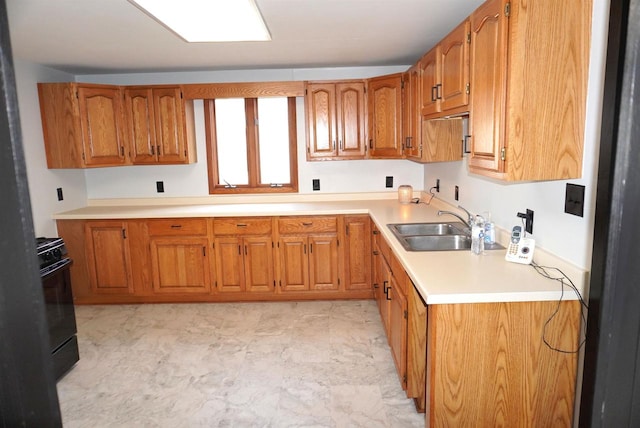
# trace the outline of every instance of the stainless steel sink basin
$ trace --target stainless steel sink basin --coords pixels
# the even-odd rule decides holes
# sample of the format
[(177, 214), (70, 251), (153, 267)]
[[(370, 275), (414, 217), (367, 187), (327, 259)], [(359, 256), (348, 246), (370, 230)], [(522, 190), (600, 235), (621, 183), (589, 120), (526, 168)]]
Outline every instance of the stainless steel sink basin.
[(389, 226), (394, 234), (403, 236), (418, 235), (457, 235), (462, 234), (465, 227), (462, 223), (410, 223), (406, 224), (393, 224)]
[[(471, 243), (470, 232), (466, 225), (460, 222), (429, 223), (424, 223), (387, 224), (387, 225), (394, 235), (407, 251), (436, 251), (469, 250), (471, 247)], [(500, 249), (505, 248), (498, 244), (486, 245), (485, 250)]]
[(458, 235), (428, 235), (406, 236), (400, 241), (401, 243), (406, 242), (409, 251), (436, 251), (459, 250), (467, 250), (471, 248), (471, 240), (469, 236), (457, 234)]

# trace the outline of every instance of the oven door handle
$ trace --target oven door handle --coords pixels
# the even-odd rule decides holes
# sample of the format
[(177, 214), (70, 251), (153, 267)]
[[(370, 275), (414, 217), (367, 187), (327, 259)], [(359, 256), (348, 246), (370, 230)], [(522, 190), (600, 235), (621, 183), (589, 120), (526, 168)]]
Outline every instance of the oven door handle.
[(45, 278), (58, 271), (59, 270), (64, 268), (72, 263), (72, 260), (69, 258), (63, 258), (57, 262), (52, 265), (48, 266), (40, 271), (41, 278)]

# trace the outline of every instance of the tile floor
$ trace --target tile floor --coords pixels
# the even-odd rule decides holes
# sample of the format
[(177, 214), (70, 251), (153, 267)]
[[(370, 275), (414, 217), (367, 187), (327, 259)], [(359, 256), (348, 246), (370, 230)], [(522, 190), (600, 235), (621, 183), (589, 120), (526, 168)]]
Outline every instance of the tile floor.
[(424, 427), (424, 415), (416, 413), (413, 403), (401, 389), (374, 300), (343, 301), (80, 306), (76, 306), (81, 360), (57, 385), (64, 427)]

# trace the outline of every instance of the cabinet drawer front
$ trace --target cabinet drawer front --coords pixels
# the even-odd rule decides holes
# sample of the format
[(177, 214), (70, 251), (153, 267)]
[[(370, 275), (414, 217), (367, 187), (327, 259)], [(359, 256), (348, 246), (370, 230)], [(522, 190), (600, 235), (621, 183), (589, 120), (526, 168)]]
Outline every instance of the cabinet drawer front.
[(280, 218), (278, 221), (278, 226), (280, 234), (287, 234), (313, 232), (337, 232), (337, 217), (333, 216), (314, 216), (312, 217), (290, 217)]
[(247, 235), (270, 234), (272, 229), (272, 222), (271, 218), (222, 218), (220, 219), (215, 219), (213, 223), (214, 225), (214, 235)]
[(147, 224), (148, 226), (148, 232), (150, 236), (161, 236), (184, 235), (207, 235), (206, 219), (178, 219), (167, 219), (149, 220)]

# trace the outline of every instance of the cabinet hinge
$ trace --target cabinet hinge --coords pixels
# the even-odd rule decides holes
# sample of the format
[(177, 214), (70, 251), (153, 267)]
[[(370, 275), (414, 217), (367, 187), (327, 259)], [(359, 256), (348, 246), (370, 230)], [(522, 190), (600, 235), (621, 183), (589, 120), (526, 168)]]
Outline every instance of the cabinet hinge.
[(468, 32), (467, 35), (467, 43), (470, 44), (471, 42), (471, 32)]
[(338, 278), (338, 285), (342, 284), (341, 283), (340, 278)]
[(349, 225), (347, 225), (345, 226), (346, 232), (347, 237), (349, 234)]
[(404, 374), (402, 380), (403, 378), (403, 383), (406, 383), (407, 381), (407, 376), (408, 375)]
[(310, 149), (311, 148), (307, 147), (307, 151), (310, 155)]
[(82, 159), (83, 161), (87, 159), (85, 159), (85, 154), (86, 153), (82, 152)]
[(203, 257), (206, 257), (206, 248), (204, 245), (202, 248)]
[(404, 89), (405, 85), (405, 81), (403, 80), (401, 80), (401, 89)]
[(340, 246), (340, 242), (338, 238), (337, 243), (338, 248)]
[(466, 94), (470, 94), (470, 85), (468, 82), (466, 85)]
[(127, 239), (126, 233), (126, 229), (123, 228), (122, 231), (122, 235), (123, 239)]
[(215, 249), (215, 243), (212, 243), (212, 249)]
[(309, 90), (305, 89), (305, 96), (308, 95), (308, 91)]
[(408, 319), (408, 310), (404, 310), (404, 319)]
[(506, 149), (503, 147), (501, 150), (501, 160), (504, 161), (506, 160)]
[(510, 15), (510, 3), (506, 3), (505, 5), (504, 12), (506, 17), (509, 17)]
[(184, 151), (184, 156), (187, 157), (187, 150)]
[(275, 246), (273, 242), (272, 243), (272, 248), (275, 248)]

